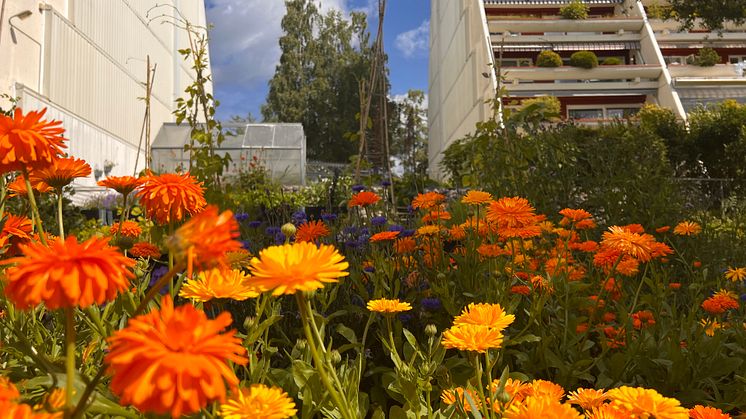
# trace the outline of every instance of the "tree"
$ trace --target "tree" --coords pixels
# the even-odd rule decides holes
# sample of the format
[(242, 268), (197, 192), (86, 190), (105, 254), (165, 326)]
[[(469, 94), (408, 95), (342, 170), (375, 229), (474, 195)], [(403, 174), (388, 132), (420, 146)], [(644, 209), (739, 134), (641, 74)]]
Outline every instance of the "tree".
[(409, 90), (406, 97), (398, 105), (398, 126), (394, 133), (392, 145), (392, 154), (401, 160), (405, 173), (415, 173), (423, 175), (427, 164), (427, 126), (425, 118), (426, 112), (424, 105), (424, 92), (420, 90)]
[(692, 28), (697, 20), (701, 20), (702, 24), (707, 28), (711, 30), (722, 30), (725, 24), (729, 22), (739, 25), (746, 22), (746, 7), (743, 0), (668, 0), (674, 16), (683, 24), (685, 28)]
[(345, 138), (345, 134), (357, 130), (356, 114), (359, 110), (359, 93), (357, 81), (367, 73), (370, 65), (369, 39), (365, 14), (353, 12), (348, 20), (335, 10), (322, 16), (314, 3), (308, 0), (286, 0), (287, 12), (281, 23), (284, 33), (280, 40), (282, 54), (274, 76), (269, 83), (270, 89), (262, 113), (265, 120), (271, 122), (299, 122), (303, 124), (307, 140), (308, 158), (317, 160), (346, 163), (355, 152), (355, 144)]

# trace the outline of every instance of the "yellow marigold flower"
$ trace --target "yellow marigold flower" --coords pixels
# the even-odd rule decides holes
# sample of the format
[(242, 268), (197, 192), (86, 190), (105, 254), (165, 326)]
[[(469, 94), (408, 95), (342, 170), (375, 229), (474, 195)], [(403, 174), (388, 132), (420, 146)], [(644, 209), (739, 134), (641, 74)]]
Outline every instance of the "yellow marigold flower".
[(672, 398), (668, 398), (663, 396), (655, 390), (636, 387), (630, 387), (624, 386), (607, 391), (607, 395), (614, 404), (618, 405), (631, 412), (631, 414), (643, 417), (654, 417), (657, 419), (688, 419), (688, 410), (680, 405), (679, 401)]
[(271, 387), (261, 384), (254, 384), (247, 388), (241, 389), (235, 394), (225, 403), (220, 406), (220, 415), (225, 419), (285, 419), (294, 416), (297, 412), (294, 401), (281, 388)]
[(563, 403), (553, 399), (544, 397), (528, 396), (523, 403), (515, 403), (510, 407), (503, 417), (506, 419), (534, 419), (541, 418), (564, 419), (581, 419), (584, 417), (569, 404)]
[(746, 280), (746, 267), (742, 267), (736, 268), (729, 267), (725, 274), (725, 278), (730, 280), (734, 282), (738, 281), (742, 281)]
[(330, 245), (317, 245), (307, 242), (296, 243), (277, 246), (271, 246), (260, 251), (259, 258), (253, 258), (251, 262), (252, 283), (261, 289), (272, 290), (273, 295), (294, 294), (298, 291), (312, 291), (323, 287), (325, 283), (338, 282), (339, 278), (350, 274), (346, 271), (349, 265), (335, 247)]
[(473, 191), (466, 192), (466, 195), (462, 198), (461, 202), (465, 204), (472, 205), (482, 205), (488, 203), (492, 201), (492, 196), (490, 193), (481, 191)]
[(463, 407), (466, 412), (472, 411), (471, 406), (466, 396), (468, 396), (477, 409), (481, 408), (482, 402), (476, 391), (472, 389), (465, 389), (461, 387), (458, 387), (454, 389), (443, 390), (441, 394), (441, 399), (445, 405), (451, 405), (458, 402)]
[(550, 381), (542, 380), (533, 380), (530, 384), (528, 391), (528, 395), (543, 398), (549, 398), (557, 401), (558, 402), (564, 397), (565, 391), (563, 387)]
[(500, 330), (480, 325), (465, 324), (454, 326), (444, 332), (441, 343), (445, 348), (449, 349), (453, 348), (466, 351), (473, 351), (483, 353), (490, 349), (496, 349), (501, 347), (503, 342), (503, 335)]
[(229, 270), (228, 269), (222, 270), (214, 267), (213, 269), (198, 273), (195, 278), (187, 281), (182, 287), (179, 293), (181, 297), (193, 300), (199, 302), (205, 302), (214, 299), (229, 299), (240, 301), (257, 297), (260, 293), (258, 289), (251, 283), (251, 278), (240, 270), (235, 269)]
[(418, 236), (429, 236), (438, 235), (440, 232), (440, 227), (436, 225), (427, 225), (421, 227), (417, 229), (416, 234)]
[(714, 336), (716, 330), (722, 329), (724, 326), (715, 319), (701, 319), (699, 323), (704, 329), (707, 336), (712, 337)]
[(702, 228), (698, 223), (690, 221), (683, 221), (676, 226), (673, 230), (674, 234), (685, 236), (692, 236), (697, 235), (701, 232)]
[[(514, 403), (523, 401), (529, 394), (530, 388), (530, 384), (510, 378), (508, 378), (505, 383), (504, 390), (508, 395), (510, 399), (507, 405)], [(489, 388), (490, 394), (495, 395), (499, 389), (500, 385), (500, 379), (494, 379)], [(499, 411), (500, 407), (498, 403), (493, 403), (493, 410)]]
[(367, 303), (367, 307), (369, 311), (381, 313), (395, 313), (407, 311), (413, 309), (409, 303), (403, 302), (397, 299), (379, 299), (375, 300), (372, 300)]
[(603, 233), (602, 247), (613, 249), (633, 257), (641, 261), (646, 262), (651, 259), (655, 241), (654, 237), (648, 234), (634, 233), (622, 227), (616, 226), (611, 226), (608, 232)]
[(600, 407), (608, 398), (604, 390), (589, 389), (581, 388), (569, 393), (567, 401), (568, 403), (578, 405), (584, 410), (590, 410), (595, 407)]
[(454, 319), (454, 325), (463, 325), (468, 324), (485, 326), (502, 331), (507, 327), (515, 320), (515, 316), (511, 314), (507, 314), (499, 304), (478, 303), (471, 303), (463, 309), (460, 315)]
[(723, 412), (719, 409), (711, 407), (707, 407), (700, 405), (696, 405), (695, 407), (689, 410), (689, 417), (692, 419), (728, 419), (732, 417), (730, 415)]

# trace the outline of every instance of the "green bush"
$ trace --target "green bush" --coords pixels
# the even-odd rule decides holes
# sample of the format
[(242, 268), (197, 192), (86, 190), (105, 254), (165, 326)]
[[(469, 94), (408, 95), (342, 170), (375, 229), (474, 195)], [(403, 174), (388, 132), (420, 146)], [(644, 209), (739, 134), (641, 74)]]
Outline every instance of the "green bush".
[(590, 9), (589, 6), (580, 0), (573, 0), (572, 2), (564, 6), (560, 10), (560, 14), (563, 18), (567, 19), (580, 20), (588, 18)]
[(620, 59), (616, 57), (609, 57), (605, 59), (604, 59), (602, 63), (602, 65), (621, 65), (625, 63)]
[(549, 50), (544, 50), (539, 53), (536, 59), (536, 65), (539, 67), (558, 67), (562, 66), (562, 59), (559, 54), (553, 51)]
[(570, 60), (570, 65), (581, 68), (590, 69), (597, 67), (599, 63), (597, 56), (593, 52), (589, 51), (579, 51), (572, 54)]
[(694, 60), (694, 64), (704, 67), (708, 67), (713, 66), (721, 62), (721, 58), (719, 54), (713, 49), (709, 47), (705, 47), (700, 49), (697, 55)]

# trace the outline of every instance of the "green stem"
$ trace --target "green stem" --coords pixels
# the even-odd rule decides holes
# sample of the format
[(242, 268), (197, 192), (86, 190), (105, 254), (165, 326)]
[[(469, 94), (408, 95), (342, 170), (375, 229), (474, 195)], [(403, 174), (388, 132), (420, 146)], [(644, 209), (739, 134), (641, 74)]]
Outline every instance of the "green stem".
[(3, 219), (5, 207), (5, 203), (7, 194), (7, 190), (6, 181), (5, 175), (0, 175), (0, 221)]
[(57, 196), (58, 200), (57, 204), (57, 214), (60, 238), (63, 239), (65, 238), (63, 219), (63, 199), (62, 190), (61, 188), (57, 190)]
[(152, 300), (162, 287), (174, 277), (177, 272), (183, 268), (182, 263), (179, 263), (171, 269), (153, 285), (143, 298), (139, 304), (133, 316), (134, 317), (142, 313), (146, 308), (148, 303)]
[(118, 239), (123, 227), (123, 223), (127, 218), (127, 195), (123, 195), (123, 211), (121, 217), (120, 215), (119, 223), (119, 227), (114, 237), (113, 243), (117, 243)]
[(391, 347), (390, 351), (395, 358), (398, 365), (402, 363), (401, 359), (398, 354), (393, 335), (393, 329), (390, 315), (385, 315), (388, 335), (389, 343)]
[[(32, 212), (32, 218), (36, 225), (38, 235), (42, 244), (47, 245), (46, 236), (44, 232), (40, 217), (38, 208), (34, 194), (32, 186), (29, 179), (28, 171), (24, 168), (23, 174), (29, 200)], [(64, 240), (64, 237), (61, 238)]]
[(69, 417), (74, 408), (73, 400), (74, 386), (74, 379), (76, 370), (75, 365), (76, 332), (75, 328), (74, 309), (72, 308), (64, 308), (65, 320), (65, 325), (66, 331), (65, 335), (66, 345), (66, 356), (65, 360), (66, 372), (66, 416)]
[(481, 399), (481, 406), (484, 417), (490, 417), (489, 413), (489, 409), (487, 405), (487, 400), (485, 396), (483, 381), (483, 373), (482, 369), (481, 362), (478, 355), (474, 355), (476, 365), (477, 379), (477, 387), (479, 395)]
[[(337, 408), (339, 408), (341, 414), (344, 419), (354, 419), (354, 416), (349, 414), (346, 404), (332, 384), (326, 372), (326, 365), (321, 359), (315, 342), (316, 338), (311, 330), (311, 319), (308, 318), (313, 315), (309, 311), (309, 307), (306, 303), (306, 299), (302, 292), (298, 292), (295, 294), (301, 317), (303, 328), (316, 369), (324, 386), (325, 386)], [(320, 343), (323, 348), (323, 342), (320, 342)]]

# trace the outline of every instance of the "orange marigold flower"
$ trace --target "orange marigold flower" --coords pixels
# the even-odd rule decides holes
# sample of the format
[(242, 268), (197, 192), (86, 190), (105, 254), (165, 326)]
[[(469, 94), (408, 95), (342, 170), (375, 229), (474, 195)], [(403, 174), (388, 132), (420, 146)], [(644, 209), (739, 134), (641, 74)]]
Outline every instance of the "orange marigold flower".
[(97, 182), (99, 186), (110, 188), (126, 196), (132, 192), (142, 183), (143, 179), (136, 178), (132, 176), (110, 176), (105, 179)]
[(647, 234), (634, 233), (629, 231), (623, 227), (615, 226), (611, 226), (608, 232), (603, 233), (602, 246), (617, 250), (622, 253), (633, 257), (641, 261), (646, 262), (650, 260), (652, 256), (653, 247), (655, 240), (653, 237)]
[(681, 288), (681, 283), (675, 282), (671, 282), (673, 283), (669, 283), (668, 287), (673, 290), (677, 290)]
[(722, 314), (728, 310), (733, 309), (738, 309), (739, 305), (738, 300), (727, 295), (721, 295), (715, 295), (709, 298), (702, 303), (701, 306), (704, 310), (713, 315), (717, 315)]
[(225, 403), (220, 406), (220, 414), (223, 419), (284, 419), (292, 417), (297, 413), (293, 399), (289, 397), (287, 393), (280, 388), (276, 387), (271, 387), (261, 384), (252, 384), (250, 387), (241, 389), (237, 392)]
[(669, 226), (664, 226), (657, 228), (654, 230), (658, 233), (665, 233), (669, 231), (671, 227)]
[[(505, 391), (510, 398), (510, 403), (517, 402), (522, 402), (529, 393), (530, 385), (519, 380), (507, 378), (504, 388)], [(496, 394), (501, 384), (500, 379), (494, 379), (490, 385), (489, 388), (491, 394)], [(500, 404), (496, 403), (492, 405), (495, 411), (499, 411)]]
[(441, 343), (445, 348), (449, 349), (453, 348), (465, 351), (471, 351), (483, 353), (490, 349), (497, 349), (501, 347), (503, 342), (503, 335), (501, 330), (480, 325), (463, 324), (461, 325), (456, 325), (445, 331)]
[(0, 376), (0, 402), (16, 400), (20, 398), (20, 394), (15, 385), (6, 377)]
[(395, 240), (394, 244), (394, 248), (397, 253), (402, 254), (407, 253), (411, 253), (415, 251), (417, 247), (417, 244), (414, 238), (410, 237), (402, 237), (404, 238), (399, 238)]
[(511, 293), (527, 296), (529, 295), (531, 290), (529, 289), (531, 288), (526, 285), (516, 285), (511, 287)]
[(374, 242), (389, 241), (393, 240), (401, 233), (398, 231), (383, 231), (385, 232), (381, 232), (377, 233), (370, 237), (370, 242)]
[(238, 224), (230, 210), (225, 211), (218, 215), (218, 207), (210, 206), (177, 229), (174, 235), (168, 238), (167, 245), (174, 253), (178, 259), (188, 261), (192, 259), (194, 265), (203, 270), (218, 266), (225, 265), (226, 253), (242, 249), (242, 244), (235, 239), (239, 237), (239, 229)]
[(565, 224), (574, 223), (587, 219), (592, 218), (592, 215), (588, 211), (581, 209), (574, 209), (566, 208), (558, 212), (564, 217), (560, 224), (565, 225)]
[(645, 229), (642, 225), (638, 223), (633, 223), (635, 224), (630, 224), (620, 227), (627, 231), (631, 233), (641, 234), (645, 233)]
[(579, 221), (575, 224), (575, 229), (578, 230), (584, 230), (593, 229), (597, 227), (597, 224), (591, 219), (587, 219)]
[(505, 413), (503, 417), (506, 419), (531, 419), (542, 418), (565, 419), (582, 419), (583, 417), (580, 413), (569, 404), (565, 403), (561, 403), (557, 400), (544, 397), (529, 396), (521, 403), (512, 404), (510, 408)]
[(166, 295), (161, 301), (161, 308), (131, 319), (126, 327), (117, 331), (108, 339), (109, 352), (104, 359), (108, 373), (113, 376), (110, 387), (120, 398), (120, 403), (133, 405), (144, 413), (169, 414), (175, 418), (198, 411), (214, 400), (225, 401), (227, 383), (231, 387), (238, 386), (239, 381), (227, 361), (242, 365), (247, 364), (246, 351), (233, 330), (220, 333), (233, 322), (230, 313), (224, 312), (211, 321), (204, 312), (189, 304), (175, 308), (170, 297)]
[(30, 242), (32, 231), (32, 221), (28, 218), (24, 216), (17, 216), (12, 214), (9, 214), (1, 221), (2, 229), (0, 229), (0, 252), (4, 247), (9, 246), (4, 253), (7, 256), (15, 256), (20, 250), (19, 245)]
[[(28, 197), (28, 193), (24, 176), (20, 175), (7, 185), (10, 197)], [(39, 193), (47, 193), (53, 191), (53, 188), (42, 181), (35, 179), (30, 176), (29, 179), (32, 186), (32, 190)]]
[(161, 255), (160, 249), (155, 245), (148, 242), (137, 242), (129, 249), (128, 254), (134, 257), (148, 258), (158, 259)]
[(43, 182), (53, 188), (60, 190), (72, 182), (76, 178), (82, 178), (90, 176), (92, 172), (90, 165), (83, 160), (70, 157), (68, 158), (60, 158), (56, 159), (50, 164), (38, 169), (34, 169), (29, 176), (33, 183), (35, 180)]
[(536, 223), (536, 219), (535, 210), (525, 198), (515, 197), (505, 197), (491, 203), (488, 209), (486, 217), (488, 221), (495, 223), (501, 228), (521, 228)]
[(631, 277), (639, 273), (639, 261), (636, 259), (625, 254), (618, 263), (615, 270), (622, 275), (629, 277)]
[(445, 195), (432, 191), (431, 192), (421, 193), (416, 196), (412, 201), (412, 207), (415, 209), (430, 209), (439, 206), (445, 199)]
[(473, 191), (468, 191), (465, 195), (461, 200), (462, 203), (469, 205), (482, 205), (488, 203), (492, 201), (492, 195), (488, 192), (472, 190)]
[(683, 221), (678, 224), (673, 230), (674, 234), (685, 236), (692, 236), (697, 235), (701, 232), (702, 228), (698, 223), (690, 221)]
[(382, 199), (378, 194), (370, 191), (362, 191), (352, 196), (348, 203), (348, 208), (357, 207), (366, 207), (375, 204)]
[(294, 294), (298, 291), (312, 291), (323, 287), (325, 283), (336, 282), (342, 277), (347, 276), (348, 264), (334, 246), (324, 245), (317, 246), (312, 243), (303, 242), (276, 246), (271, 246), (260, 251), (259, 258), (252, 258), (251, 265), (252, 281), (255, 286), (267, 290), (272, 290), (272, 295)]
[(635, 417), (654, 417), (657, 419), (684, 419), (688, 418), (688, 413), (687, 409), (681, 406), (679, 401), (675, 399), (665, 397), (653, 389), (636, 388), (625, 386), (609, 390), (607, 394), (613, 404), (620, 406), (630, 412)]
[(654, 316), (652, 312), (648, 310), (642, 310), (632, 314), (632, 324), (635, 329), (640, 329), (651, 326), (656, 324)]
[(25, 309), (33, 307), (42, 302), (50, 309), (77, 307), (85, 308), (94, 304), (102, 304), (116, 298), (117, 292), (128, 289), (130, 279), (135, 277), (129, 269), (135, 265), (134, 260), (125, 257), (114, 247), (108, 246), (108, 238), (94, 237), (80, 244), (74, 236), (70, 236), (64, 242), (60, 239), (51, 241), (49, 246), (36, 242), (20, 246), (24, 256), (8, 259), (0, 264), (16, 264), (7, 270), (6, 295), (18, 308)]
[(126, 220), (123, 222), (119, 222), (115, 223), (110, 226), (110, 233), (113, 235), (120, 235), (125, 237), (134, 238), (139, 237), (142, 232), (142, 228), (140, 227), (138, 223), (130, 220)]
[[(458, 403), (467, 412), (472, 411), (471, 404), (474, 404), (477, 409), (481, 408), (482, 402), (477, 392), (472, 389), (465, 389), (461, 387), (458, 387), (454, 389), (443, 390), (441, 394), (441, 399), (445, 405), (451, 405)], [(467, 400), (471, 398), (471, 403)]]
[(367, 308), (369, 311), (387, 314), (393, 313), (397, 313), (411, 310), (412, 308), (409, 303), (403, 302), (397, 299), (384, 299), (380, 299), (372, 300), (367, 303)]
[(746, 267), (733, 268), (729, 266), (725, 273), (725, 278), (730, 280), (734, 282), (746, 280)]
[(49, 413), (36, 410), (27, 404), (13, 402), (11, 401), (0, 401), (0, 411), (3, 414), (3, 418), (12, 419), (62, 419), (63, 416), (61, 412), (53, 413)]
[(667, 244), (659, 242), (654, 242), (651, 247), (652, 251), (651, 252), (651, 258), (659, 258), (670, 255), (674, 253), (673, 249), (668, 246)]
[(509, 255), (512, 253), (507, 250), (502, 248), (499, 244), (493, 244), (483, 243), (477, 248), (477, 252), (484, 257), (497, 257), (505, 255)]
[(229, 299), (237, 301), (243, 301), (250, 298), (254, 298), (260, 295), (260, 291), (251, 283), (251, 278), (240, 270), (236, 269), (223, 269), (213, 268), (211, 270), (200, 272), (192, 279), (188, 279), (180, 289), (179, 296), (199, 302), (205, 302), (214, 299)]
[(166, 173), (161, 175), (150, 175), (143, 178), (137, 196), (147, 212), (148, 218), (155, 219), (158, 224), (164, 225), (173, 222), (183, 221), (187, 215), (194, 215), (200, 212), (206, 205), (202, 184), (189, 174)]
[(66, 147), (63, 136), (64, 130), (59, 121), (51, 121), (41, 120), (47, 110), (27, 112), (25, 116), (20, 108), (16, 108), (13, 117), (0, 114), (0, 173), (5, 173), (27, 169), (35, 169), (51, 164), (54, 160), (62, 155), (62, 149)]
[(564, 397), (565, 391), (563, 387), (550, 381), (542, 380), (533, 380), (529, 385), (527, 392), (528, 395), (536, 397), (553, 399), (559, 402)]
[(462, 310), (461, 314), (454, 318), (454, 325), (459, 326), (468, 324), (485, 326), (502, 331), (507, 327), (515, 320), (515, 316), (511, 314), (507, 314), (499, 304), (477, 303), (470, 303)]
[(315, 242), (321, 238), (329, 235), (330, 231), (324, 222), (319, 220), (313, 220), (302, 223), (297, 229), (295, 236), (296, 241), (303, 242)]
[(580, 388), (569, 393), (567, 403), (574, 404), (579, 406), (584, 410), (590, 410), (595, 407), (599, 407), (607, 401), (608, 399), (606, 392), (602, 390)]
[(599, 246), (597, 242), (591, 240), (578, 243), (573, 242), (568, 245), (571, 249), (589, 253), (597, 251)]
[(465, 229), (461, 226), (457, 225), (454, 225), (448, 229), (448, 234), (450, 239), (453, 240), (462, 240), (466, 238), (466, 233)]
[(689, 410), (689, 418), (694, 419), (727, 419), (731, 418), (731, 415), (725, 413), (721, 410), (713, 407), (707, 407), (700, 405), (696, 405), (695, 407)]
[(424, 223), (431, 223), (436, 222), (440, 220), (445, 220), (443, 221), (451, 220), (451, 216), (450, 213), (443, 209), (439, 210), (435, 210), (431, 211), (427, 214), (426, 214), (420, 219)]

